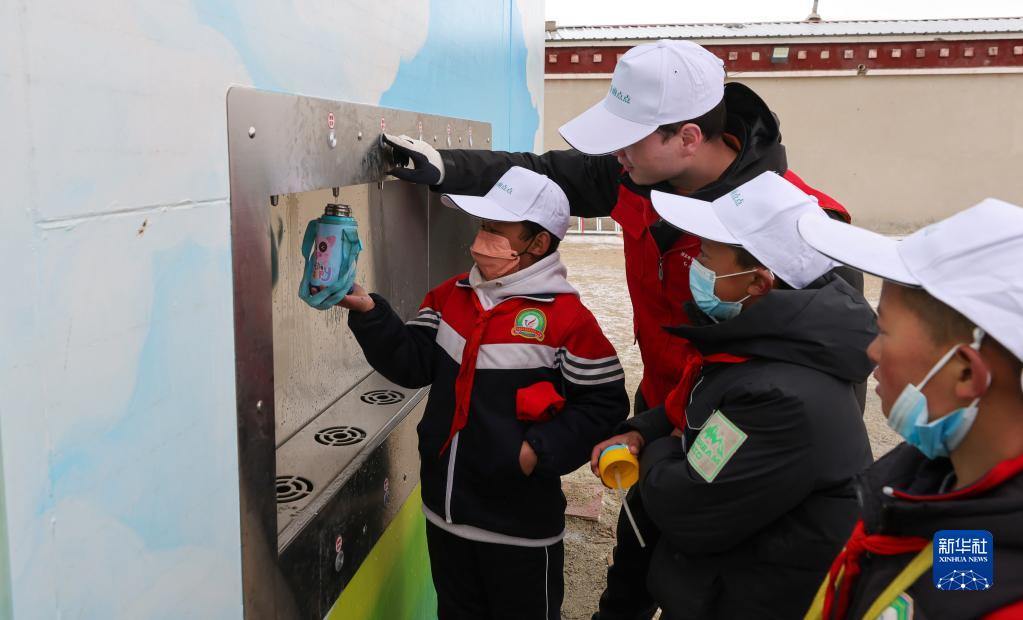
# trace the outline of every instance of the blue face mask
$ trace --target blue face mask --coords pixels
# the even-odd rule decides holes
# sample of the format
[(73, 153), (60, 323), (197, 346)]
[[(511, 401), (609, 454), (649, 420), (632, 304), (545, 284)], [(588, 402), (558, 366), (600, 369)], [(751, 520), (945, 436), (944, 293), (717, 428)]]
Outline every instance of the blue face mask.
[[(909, 384), (904, 389), (892, 407), (887, 420), (889, 426), (909, 443), (917, 448), (930, 459), (949, 456), (950, 452), (956, 449), (968, 433), (977, 415), (977, 405), (980, 399), (976, 398), (969, 406), (960, 408), (932, 422), (928, 422), (929, 416), (926, 397), (921, 391), (927, 383), (957, 352), (960, 345), (956, 345), (941, 358), (918, 385)], [(978, 350), (985, 332), (976, 327), (971, 348)]]
[(696, 260), (692, 260), (689, 274), (690, 286), (694, 301), (699, 308), (716, 322), (724, 321), (735, 317), (742, 311), (742, 302), (749, 298), (749, 295), (738, 301), (729, 302), (721, 300), (715, 293), (715, 283), (716, 279), (752, 273), (756, 270), (750, 270), (719, 276)]

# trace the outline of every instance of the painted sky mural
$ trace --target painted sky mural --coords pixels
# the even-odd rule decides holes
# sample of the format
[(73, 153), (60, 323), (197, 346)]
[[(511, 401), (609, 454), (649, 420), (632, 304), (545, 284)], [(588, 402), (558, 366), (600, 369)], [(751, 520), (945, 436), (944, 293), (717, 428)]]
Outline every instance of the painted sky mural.
[(0, 169), (8, 203), (0, 212), (0, 254), (8, 290), (0, 303), (0, 431), (3, 463), (3, 525), (7, 533), (7, 604), (17, 617), (240, 618), (241, 602), (225, 95), (230, 86), (239, 85), (476, 119), (493, 123), (495, 149), (538, 149), (542, 103), (542, 1), (405, 0), (177, 1), (111, 0), (86, 4), (37, 0), (0, 5), (0, 131), (5, 137)]

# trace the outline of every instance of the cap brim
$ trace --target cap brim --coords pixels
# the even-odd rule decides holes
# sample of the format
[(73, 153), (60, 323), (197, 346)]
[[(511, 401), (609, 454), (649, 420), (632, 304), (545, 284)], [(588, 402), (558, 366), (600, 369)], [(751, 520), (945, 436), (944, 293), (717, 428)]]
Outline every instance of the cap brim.
[(813, 217), (806, 213), (798, 220), (798, 230), (806, 243), (829, 258), (853, 268), (902, 285), (917, 287), (923, 285), (906, 267), (898, 252), (899, 241), (867, 230), (828, 218)]
[(442, 194), (441, 203), (448, 207), (462, 210), (474, 216), (489, 220), (507, 222), (514, 222), (523, 221), (522, 217), (502, 207), (490, 198), (477, 196)]
[(655, 209), (660, 217), (675, 227), (703, 238), (732, 245), (741, 245), (740, 241), (729, 232), (714, 211), (712, 203), (700, 200), (654, 190), (651, 194), (651, 200)]
[(581, 114), (559, 128), (560, 135), (574, 148), (586, 154), (593, 155), (609, 154), (636, 143), (654, 132), (658, 126), (642, 124), (622, 118), (609, 111), (602, 100)]

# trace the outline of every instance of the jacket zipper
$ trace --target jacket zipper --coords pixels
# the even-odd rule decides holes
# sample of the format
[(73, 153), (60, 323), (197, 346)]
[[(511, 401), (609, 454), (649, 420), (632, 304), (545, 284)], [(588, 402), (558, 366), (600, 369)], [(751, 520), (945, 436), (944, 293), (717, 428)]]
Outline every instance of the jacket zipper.
[[(686, 407), (687, 411), (690, 405), (691, 406), (697, 390), (703, 382), (706, 376), (700, 376), (696, 383), (693, 386), (690, 392), (689, 399)], [(688, 455), (688, 447), (685, 433), (683, 430), (681, 441), (684, 455)], [(689, 424), (687, 415), (685, 423), (687, 427), (692, 428)], [(702, 430), (702, 426), (700, 429), (693, 429), (696, 430)]]
[(457, 450), (460, 432), (455, 434), (449, 449), (449, 459), (446, 486), (445, 501), (445, 519), (448, 524), (452, 524), (451, 509), (451, 501), (453, 485), (453, 478), (456, 454)]

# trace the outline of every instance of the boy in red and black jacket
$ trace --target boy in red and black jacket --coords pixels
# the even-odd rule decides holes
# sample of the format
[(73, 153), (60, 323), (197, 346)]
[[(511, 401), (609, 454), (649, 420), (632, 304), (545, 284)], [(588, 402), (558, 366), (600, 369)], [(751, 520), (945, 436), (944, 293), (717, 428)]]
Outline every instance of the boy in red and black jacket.
[(587, 461), (591, 447), (608, 436), (627, 415), (629, 405), (624, 386), (624, 373), (613, 348), (567, 278), (556, 247), (568, 228), (568, 202), (563, 191), (546, 177), (522, 168), (511, 168), (485, 197), (445, 195), (442, 202), (484, 219), (471, 251), (476, 264), (469, 273), (457, 275), (428, 293), (417, 316), (403, 323), (383, 298), (358, 288), (339, 304), (352, 310), (348, 323), (373, 368), (397, 384), (412, 388), (432, 385), (423, 419), (418, 427), (423, 501), (433, 578), (437, 590), (440, 618), (558, 618), (563, 594), (564, 499), (559, 478)]

